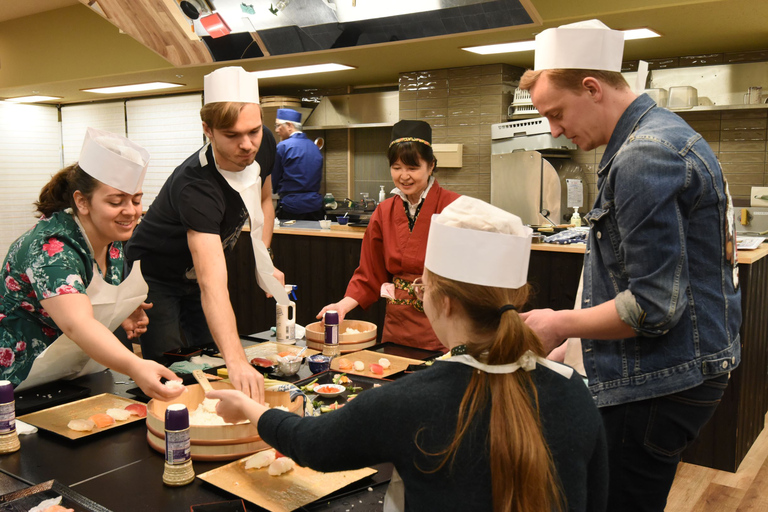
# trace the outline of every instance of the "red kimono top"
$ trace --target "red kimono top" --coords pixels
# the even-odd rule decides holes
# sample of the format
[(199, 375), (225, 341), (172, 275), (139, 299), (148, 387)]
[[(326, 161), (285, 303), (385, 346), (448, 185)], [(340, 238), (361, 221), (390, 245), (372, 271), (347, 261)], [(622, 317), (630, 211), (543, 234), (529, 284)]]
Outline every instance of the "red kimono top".
[(391, 342), (431, 350), (447, 351), (435, 334), (415, 295), (408, 289), (408, 284), (423, 273), (428, 234), (433, 214), (439, 213), (449, 204), (458, 198), (459, 194), (443, 189), (435, 181), (426, 196), (411, 231), (402, 198), (398, 196), (392, 197), (379, 204), (371, 218), (362, 243), (360, 263), (349, 283), (345, 295), (354, 299), (365, 309), (378, 300), (383, 283), (395, 282), (397, 304), (391, 301), (387, 304), (385, 322), (382, 334), (382, 342)]

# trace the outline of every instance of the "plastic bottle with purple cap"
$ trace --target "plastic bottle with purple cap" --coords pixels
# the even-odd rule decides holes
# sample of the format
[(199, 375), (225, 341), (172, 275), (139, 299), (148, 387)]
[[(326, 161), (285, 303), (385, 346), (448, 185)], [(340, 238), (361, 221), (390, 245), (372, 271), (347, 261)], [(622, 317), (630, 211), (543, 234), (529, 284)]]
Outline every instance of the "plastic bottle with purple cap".
[(15, 412), (15, 401), (13, 391), (13, 386), (10, 381), (4, 380), (0, 382), (0, 453), (11, 453), (20, 450), (20, 443), (16, 429)]
[(339, 340), (339, 316), (337, 311), (333, 310), (329, 310), (324, 313), (325, 336), (325, 343), (323, 349), (322, 354), (331, 358), (336, 357), (340, 355)]
[(170, 486), (181, 486), (191, 483), (195, 477), (191, 459), (191, 441), (189, 427), (189, 412), (184, 404), (170, 404), (165, 412), (165, 461), (163, 477), (163, 482)]

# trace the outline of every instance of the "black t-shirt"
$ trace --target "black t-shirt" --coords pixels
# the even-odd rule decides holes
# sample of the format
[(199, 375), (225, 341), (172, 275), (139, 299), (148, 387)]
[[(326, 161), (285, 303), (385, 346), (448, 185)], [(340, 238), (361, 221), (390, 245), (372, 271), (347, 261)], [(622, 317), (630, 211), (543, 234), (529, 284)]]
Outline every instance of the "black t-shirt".
[[(187, 234), (189, 230), (220, 235), (224, 251), (231, 249), (237, 241), (248, 214), (240, 196), (226, 181), (216, 169), (210, 144), (186, 159), (168, 178), (126, 246), (126, 258), (130, 266), (136, 260), (142, 261), (142, 273), (149, 277), (168, 282), (187, 282), (194, 278), (192, 257), (187, 244)], [(275, 158), (276, 146), (274, 136), (265, 126), (262, 142), (256, 157), (261, 169), (260, 175), (263, 182), (271, 173)]]

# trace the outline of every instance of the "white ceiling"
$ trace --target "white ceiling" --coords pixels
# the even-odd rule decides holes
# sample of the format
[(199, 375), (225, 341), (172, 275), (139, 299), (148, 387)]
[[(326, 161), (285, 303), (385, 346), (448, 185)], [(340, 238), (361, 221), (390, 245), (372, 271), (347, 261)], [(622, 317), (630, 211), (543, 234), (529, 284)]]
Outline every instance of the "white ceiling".
[[(331, 62), (355, 66), (355, 70), (300, 77), (261, 80), (262, 94), (283, 94), (299, 88), (323, 88), (397, 83), (399, 72), (501, 63), (530, 68), (533, 63), (533, 52), (480, 57), (464, 51), (460, 47), (532, 39), (535, 34), (548, 27), (596, 17), (615, 29), (650, 27), (661, 33), (661, 38), (626, 42), (625, 60), (648, 59), (715, 53), (768, 50), (768, 0), (583, 0), (578, 2), (561, 0), (521, 0), (534, 20), (531, 25), (355, 47), (237, 61), (249, 71)], [(178, 92), (202, 90), (202, 76), (224, 63), (183, 66), (175, 66), (130, 38), (76, 0), (0, 0), (0, 98), (37, 93), (63, 97), (62, 103), (102, 100), (107, 98), (81, 92), (82, 88), (133, 83), (151, 80), (164, 80), (185, 84)], [(55, 20), (84, 23), (88, 30), (70, 30), (56, 25)], [(19, 66), (11, 65), (23, 60), (23, 72), (14, 72)], [(158, 3), (166, 3), (174, 0), (151, 0)]]

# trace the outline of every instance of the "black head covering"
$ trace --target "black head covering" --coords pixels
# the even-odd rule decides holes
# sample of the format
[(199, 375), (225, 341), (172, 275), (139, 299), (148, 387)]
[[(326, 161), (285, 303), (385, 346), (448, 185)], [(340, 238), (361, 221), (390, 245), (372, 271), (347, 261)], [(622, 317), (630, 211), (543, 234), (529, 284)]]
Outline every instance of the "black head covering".
[(418, 120), (402, 120), (393, 125), (390, 147), (396, 143), (407, 142), (419, 142), (431, 147), (432, 139), (432, 133), (431, 126), (426, 122)]

